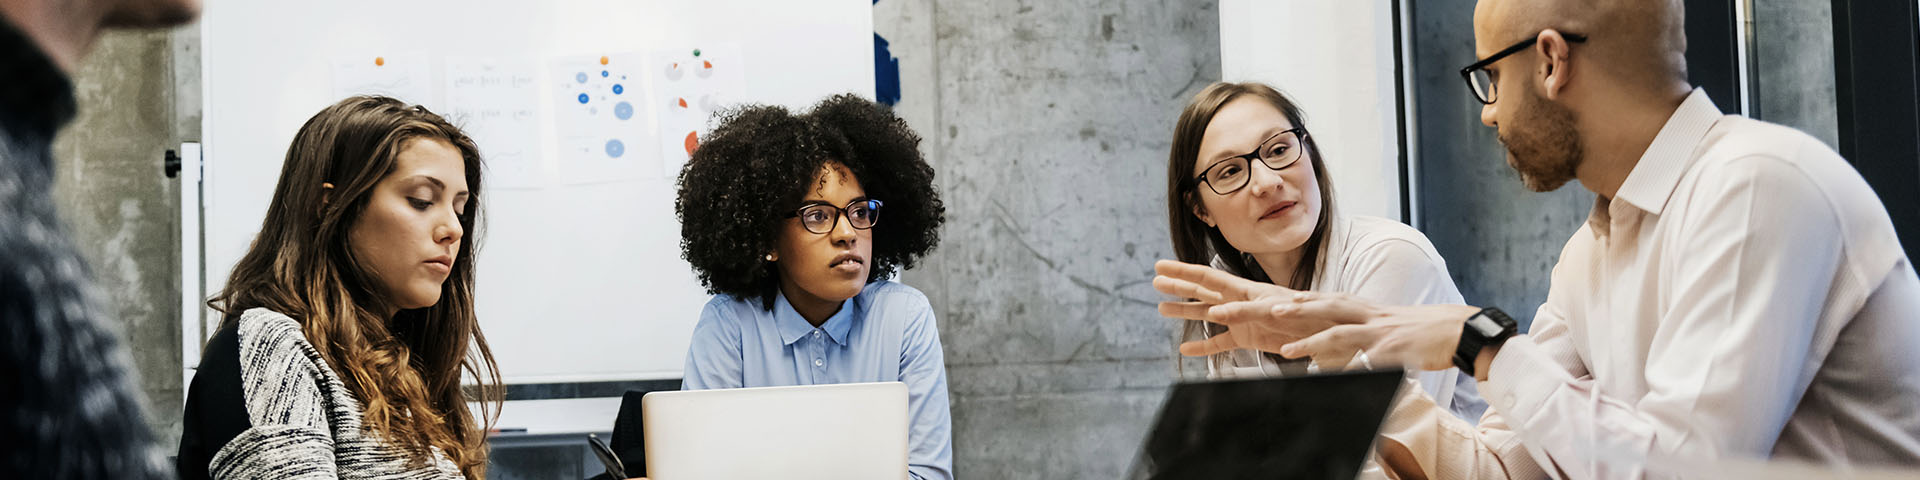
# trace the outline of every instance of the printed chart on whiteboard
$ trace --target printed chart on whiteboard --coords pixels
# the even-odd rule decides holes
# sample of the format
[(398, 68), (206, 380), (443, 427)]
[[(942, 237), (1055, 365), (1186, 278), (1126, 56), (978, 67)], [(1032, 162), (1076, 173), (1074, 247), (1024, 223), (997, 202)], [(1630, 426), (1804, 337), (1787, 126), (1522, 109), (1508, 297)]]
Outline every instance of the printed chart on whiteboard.
[(444, 60), (446, 106), (440, 113), (465, 131), (478, 145), (493, 184), (507, 188), (535, 188), (544, 186), (544, 173), (541, 162), (543, 151), (540, 147), (536, 78), (538, 71), (534, 62), (523, 57), (451, 57)]
[(693, 48), (660, 50), (654, 52), (654, 84), (658, 93), (655, 103), (662, 108), (659, 137), (662, 159), (661, 172), (670, 177), (677, 176), (681, 167), (697, 147), (700, 138), (709, 132), (711, 115), (740, 101), (745, 95), (746, 63), (738, 44), (719, 44)]
[(658, 177), (656, 170), (645, 168), (646, 150), (653, 142), (642, 100), (645, 96), (641, 72), (644, 59), (636, 54), (608, 54), (595, 56), (558, 57), (553, 61), (551, 73), (556, 77), (555, 127), (560, 175), (570, 183), (588, 183)]

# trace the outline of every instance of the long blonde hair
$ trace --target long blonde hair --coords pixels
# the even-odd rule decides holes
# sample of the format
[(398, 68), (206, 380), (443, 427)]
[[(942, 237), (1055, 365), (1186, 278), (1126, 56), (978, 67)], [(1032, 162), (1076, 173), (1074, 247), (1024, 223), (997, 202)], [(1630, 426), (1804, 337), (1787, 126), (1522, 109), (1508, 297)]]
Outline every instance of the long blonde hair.
[[(456, 127), (432, 112), (386, 97), (353, 96), (326, 108), (304, 123), (291, 144), (262, 228), (247, 254), (235, 266), (225, 288), (207, 304), (224, 314), (229, 327), (247, 309), (264, 307), (300, 321), (305, 336), (365, 408), (365, 429), (414, 454), (417, 462), (430, 458), (428, 446), (437, 447), (470, 478), (484, 478), (486, 460), (485, 433), (497, 416), (503, 396), (496, 364), (473, 311), (473, 290), (476, 235), (465, 235), (438, 302), (426, 308), (400, 310), (390, 319), (373, 314), (395, 308), (348, 246), (349, 231), (364, 211), (375, 185), (396, 168), (396, 156), (409, 140), (423, 138), (446, 141), (462, 154), (470, 197), (459, 223), (471, 233), (480, 209), (482, 165), (477, 145)], [(482, 408), (481, 420), (473, 417), (461, 384), (463, 371), (480, 383), (474, 393)], [(329, 194), (321, 184), (337, 186)]]

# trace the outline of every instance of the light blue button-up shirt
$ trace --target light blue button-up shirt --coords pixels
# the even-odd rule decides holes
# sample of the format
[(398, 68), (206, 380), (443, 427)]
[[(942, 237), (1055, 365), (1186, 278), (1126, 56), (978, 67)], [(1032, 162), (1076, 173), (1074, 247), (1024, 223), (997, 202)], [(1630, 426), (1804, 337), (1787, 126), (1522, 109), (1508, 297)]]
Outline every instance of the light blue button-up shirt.
[(911, 287), (890, 280), (868, 284), (818, 328), (803, 319), (782, 294), (777, 297), (772, 312), (764, 310), (759, 299), (717, 295), (705, 305), (693, 337), (685, 367), (683, 386), (684, 390), (900, 381), (908, 387), (909, 441), (909, 475), (922, 480), (950, 480), (952, 476), (951, 425), (943, 353), (932, 309), (923, 293)]

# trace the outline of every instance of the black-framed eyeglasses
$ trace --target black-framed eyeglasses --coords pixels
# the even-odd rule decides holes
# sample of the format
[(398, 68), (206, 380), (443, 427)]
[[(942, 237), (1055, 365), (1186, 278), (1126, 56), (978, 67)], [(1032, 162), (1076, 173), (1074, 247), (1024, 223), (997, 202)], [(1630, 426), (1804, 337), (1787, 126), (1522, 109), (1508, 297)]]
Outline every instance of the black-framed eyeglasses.
[[(1492, 104), (1497, 100), (1496, 79), (1495, 74), (1485, 68), (1498, 61), (1528, 48), (1537, 42), (1539, 35), (1535, 35), (1461, 69), (1460, 73), (1477, 99), (1484, 104)], [(1587, 40), (1587, 36), (1581, 34), (1567, 33), (1562, 32), (1562, 37), (1573, 43), (1582, 43)]]
[(1193, 182), (1206, 184), (1214, 193), (1224, 196), (1235, 192), (1247, 186), (1252, 176), (1250, 168), (1253, 161), (1257, 160), (1271, 170), (1281, 170), (1292, 166), (1302, 158), (1308, 132), (1303, 128), (1296, 127), (1275, 134), (1264, 141), (1252, 152), (1227, 158), (1214, 163), (1193, 178)]
[(877, 222), (879, 210), (884, 203), (876, 199), (865, 199), (852, 202), (843, 207), (836, 207), (826, 203), (817, 202), (806, 205), (788, 214), (786, 218), (799, 218), (803, 227), (808, 231), (815, 234), (825, 234), (830, 232), (834, 225), (843, 214), (852, 228), (865, 230), (872, 228)]

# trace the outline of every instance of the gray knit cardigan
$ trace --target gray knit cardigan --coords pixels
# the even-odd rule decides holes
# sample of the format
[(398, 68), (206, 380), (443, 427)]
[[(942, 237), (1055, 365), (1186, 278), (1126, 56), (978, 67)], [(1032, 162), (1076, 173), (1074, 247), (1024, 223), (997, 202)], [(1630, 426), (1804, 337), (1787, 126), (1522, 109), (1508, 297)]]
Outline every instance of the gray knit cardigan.
[(431, 448), (432, 460), (415, 463), (411, 454), (363, 430), (363, 407), (304, 336), (299, 323), (289, 317), (261, 307), (243, 312), (238, 327), (240, 374), (250, 428), (239, 434), (214, 454), (210, 472), (213, 478), (438, 479), (463, 479), (458, 469), (438, 448)]

